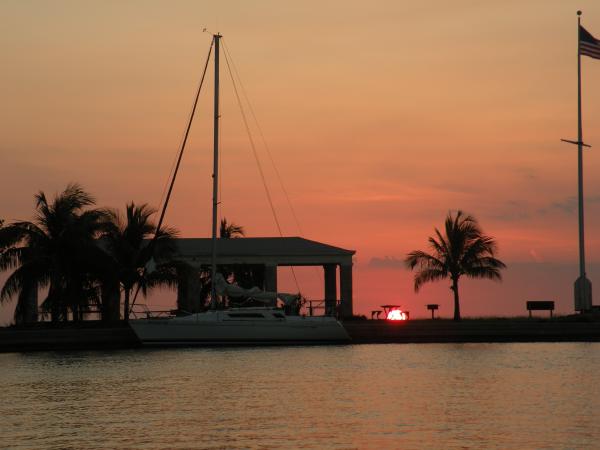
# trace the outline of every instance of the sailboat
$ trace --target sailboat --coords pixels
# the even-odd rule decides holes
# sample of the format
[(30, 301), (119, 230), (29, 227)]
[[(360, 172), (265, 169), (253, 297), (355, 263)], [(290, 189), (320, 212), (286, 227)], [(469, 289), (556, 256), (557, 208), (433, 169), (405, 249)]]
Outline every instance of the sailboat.
[[(295, 308), (288, 307), (298, 300), (294, 295), (261, 291), (257, 288), (245, 289), (228, 283), (217, 270), (218, 162), (219, 150), (219, 57), (221, 34), (213, 34), (214, 56), (215, 80), (214, 85), (214, 132), (213, 189), (212, 220), (211, 289), (211, 308), (207, 311), (181, 316), (162, 318), (148, 317), (144, 319), (136, 319), (129, 322), (131, 327), (143, 345), (248, 345), (269, 344), (273, 345), (343, 343), (349, 342), (350, 338), (343, 326), (334, 316), (305, 316), (291, 313)], [(217, 295), (232, 297), (250, 298), (257, 302), (263, 302), (265, 306), (259, 306), (218, 309)], [(183, 144), (185, 144), (193, 115), (193, 111)], [(278, 299), (285, 304), (283, 308), (276, 307)], [(206, 72), (206, 67), (200, 86)], [(164, 214), (164, 208), (159, 227)]]

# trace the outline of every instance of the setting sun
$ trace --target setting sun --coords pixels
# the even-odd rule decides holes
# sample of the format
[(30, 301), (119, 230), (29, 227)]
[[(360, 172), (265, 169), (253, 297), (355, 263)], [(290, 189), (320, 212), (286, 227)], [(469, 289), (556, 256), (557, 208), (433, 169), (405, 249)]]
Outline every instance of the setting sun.
[(387, 320), (396, 321), (403, 321), (408, 319), (407, 314), (398, 309), (390, 310), (387, 316)]

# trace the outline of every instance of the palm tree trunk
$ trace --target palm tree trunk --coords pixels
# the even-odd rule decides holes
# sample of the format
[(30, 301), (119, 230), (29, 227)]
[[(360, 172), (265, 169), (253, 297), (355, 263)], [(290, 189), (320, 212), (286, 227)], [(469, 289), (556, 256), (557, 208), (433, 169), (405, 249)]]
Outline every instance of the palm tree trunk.
[(459, 299), (458, 278), (453, 277), (452, 280), (452, 286), (451, 288), (454, 294), (454, 315), (453, 319), (456, 321), (460, 321), (461, 320), (460, 309)]
[(56, 323), (58, 323), (60, 319), (60, 314), (59, 305), (57, 304), (52, 304), (51, 307), (51, 313), (50, 311), (51, 317), (51, 322)]
[(68, 322), (68, 307), (64, 300), (65, 299), (61, 299), (60, 310), (60, 316), (62, 321), (64, 322)]
[(106, 280), (102, 282), (101, 293), (101, 303), (102, 319), (103, 321), (112, 322), (119, 321), (120, 317), (120, 293), (118, 284), (113, 280)]
[(125, 289), (124, 309), (123, 313), (125, 322), (128, 322), (129, 317), (129, 313), (130, 293), (130, 289)]
[(37, 289), (38, 285), (37, 281), (33, 280), (23, 287), (19, 296), (18, 304), (22, 306), (20, 320), (22, 323), (29, 324), (34, 323), (38, 321), (38, 294)]
[(55, 282), (51, 282), (49, 290), (48, 298), (50, 299), (50, 307), (51, 321), (54, 323), (58, 323), (60, 319), (60, 306), (58, 300), (58, 289), (56, 288), (57, 284)]

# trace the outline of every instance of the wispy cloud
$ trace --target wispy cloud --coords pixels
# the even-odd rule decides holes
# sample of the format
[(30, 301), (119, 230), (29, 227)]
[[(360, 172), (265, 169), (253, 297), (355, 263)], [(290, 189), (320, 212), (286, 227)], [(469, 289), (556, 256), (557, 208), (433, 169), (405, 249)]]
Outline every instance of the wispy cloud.
[(404, 268), (405, 266), (403, 260), (395, 257), (384, 256), (386, 257), (375, 257), (371, 258), (368, 264), (369, 268), (377, 269), (398, 268)]
[(530, 216), (530, 212), (527, 204), (518, 200), (508, 200), (495, 207), (493, 211), (488, 214), (488, 217), (495, 220), (506, 222), (527, 220)]
[(563, 200), (559, 201), (552, 202), (549, 207), (551, 209), (560, 211), (570, 215), (574, 214), (576, 210), (577, 206), (577, 198), (574, 196), (570, 196)]
[(516, 173), (526, 180), (533, 181), (537, 180), (538, 176), (536, 170), (531, 167), (524, 166), (516, 168)]
[[(538, 212), (543, 215), (547, 214), (551, 212), (561, 212), (568, 215), (573, 215), (576, 213), (578, 205), (578, 201), (576, 196), (568, 196), (561, 200), (554, 201), (542, 208), (540, 208)], [(584, 197), (584, 203), (600, 203), (600, 195), (594, 196)]]
[(470, 185), (466, 184), (449, 181), (446, 181), (433, 186), (437, 189), (449, 192), (463, 194), (474, 194), (479, 191), (479, 187), (475, 184)]

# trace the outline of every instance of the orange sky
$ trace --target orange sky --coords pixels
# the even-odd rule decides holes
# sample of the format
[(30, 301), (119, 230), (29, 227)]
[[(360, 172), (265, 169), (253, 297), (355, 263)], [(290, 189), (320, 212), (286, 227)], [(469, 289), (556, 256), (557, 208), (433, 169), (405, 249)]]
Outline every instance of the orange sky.
[[(159, 205), (167, 174), (180, 140), (211, 37), (202, 27), (223, 32), (307, 238), (357, 250), (355, 308), (362, 313), (389, 301), (402, 303), (416, 315), (425, 314), (423, 304), (431, 300), (442, 304), (442, 315), (451, 315), (450, 293), (444, 283), (426, 288), (417, 297), (411, 291), (410, 274), (394, 262), (411, 250), (423, 247), (434, 226), (440, 226), (448, 209), (464, 209), (479, 218), (486, 232), (498, 238), (502, 258), (510, 265), (504, 285), (465, 281), (465, 315), (522, 313), (525, 299), (553, 298), (562, 312), (572, 311), (572, 282), (577, 275), (576, 150), (558, 139), (576, 137), (576, 8), (582, 8), (585, 27), (600, 38), (600, 3), (555, 1), (454, 2), (350, 1), (101, 2), (4, 0), (0, 5), (0, 144), (1, 164), (0, 217), (10, 220), (31, 218), (35, 191), (55, 192), (76, 180), (97, 196), (100, 205), (121, 206), (131, 200)], [(222, 131), (223, 214), (245, 227), (249, 236), (275, 235), (276, 231), (227, 75), (223, 72)], [(201, 102), (167, 221), (189, 237), (210, 234), (211, 114), (210, 81)], [(594, 147), (585, 154), (587, 261), (600, 261), (600, 155)], [(584, 57), (584, 129), (586, 142), (600, 144), (600, 63)], [(285, 234), (299, 235), (262, 146), (258, 146)], [(301, 289), (318, 298), (313, 271), (301, 274)], [(600, 266), (590, 266), (591, 282), (600, 284)]]

